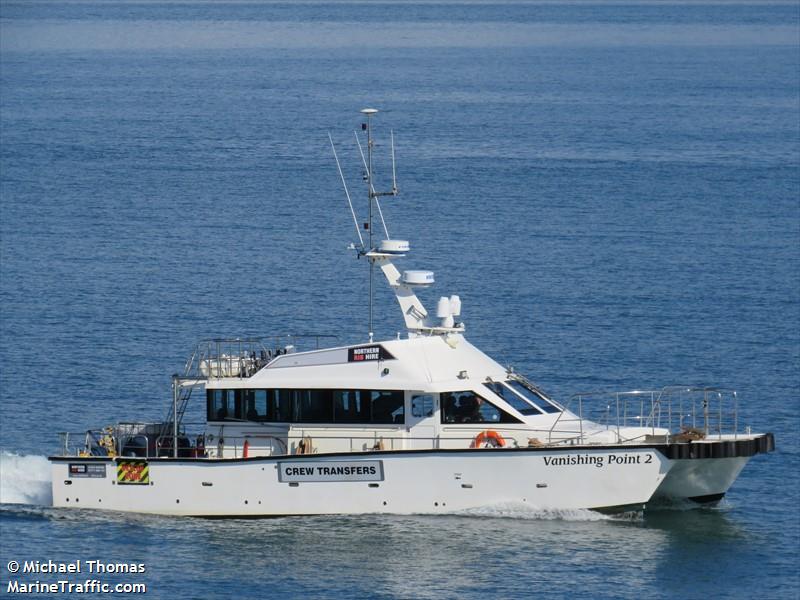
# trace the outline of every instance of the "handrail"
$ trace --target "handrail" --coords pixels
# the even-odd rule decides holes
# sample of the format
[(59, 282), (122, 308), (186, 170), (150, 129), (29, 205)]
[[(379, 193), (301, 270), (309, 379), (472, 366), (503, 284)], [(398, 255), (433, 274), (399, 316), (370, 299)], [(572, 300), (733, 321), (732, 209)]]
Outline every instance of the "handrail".
[[(246, 441), (252, 447), (252, 451), (263, 452), (266, 446), (260, 442), (270, 441), (268, 455), (291, 456), (296, 453), (297, 443), (312, 438), (314, 443), (334, 448), (327, 451), (339, 451), (333, 447), (345, 445), (344, 451), (356, 454), (368, 450), (394, 450), (420, 448), (440, 449), (461, 442), (466, 449), (475, 440), (476, 432), (463, 435), (407, 436), (401, 429), (397, 434), (372, 432), (363, 434), (333, 435), (320, 434), (317, 430), (307, 431), (301, 430), (288, 435), (273, 432), (253, 433), (235, 436), (206, 433), (195, 436), (189, 435), (182, 431), (178, 438), (178, 458), (240, 458)], [(119, 428), (108, 428), (102, 431), (113, 430), (115, 452), (111, 454), (105, 451), (106, 447), (91, 443), (90, 432), (81, 433), (61, 432), (63, 456), (116, 456), (124, 458), (174, 457), (173, 435), (149, 434), (134, 430), (122, 433)], [(538, 439), (537, 445), (546, 445), (544, 438), (547, 431), (543, 429), (522, 429), (506, 430), (499, 428), (507, 443), (505, 447), (521, 447), (516, 438)], [(84, 445), (70, 443), (80, 436), (85, 436)]]
[[(547, 441), (552, 441), (557, 425), (566, 422), (578, 422), (581, 438), (584, 433), (584, 421), (596, 423), (616, 430), (618, 439), (622, 439), (622, 429), (629, 427), (650, 428), (650, 435), (656, 435), (658, 430), (668, 429), (672, 434), (690, 429), (702, 429), (703, 436), (716, 435), (721, 436), (726, 432), (732, 433), (735, 440), (738, 433), (738, 395), (732, 388), (710, 386), (670, 385), (657, 390), (597, 391), (572, 394), (566, 404), (566, 410), (557, 417), (551, 428)], [(594, 402), (605, 401), (605, 411), (589, 418), (584, 411), (584, 403), (590, 400)], [(631, 411), (631, 400), (638, 400), (638, 410)], [(575, 414), (577, 418), (568, 418), (567, 414)], [(577, 414), (572, 409), (577, 403)]]
[[(702, 438), (731, 436), (736, 440), (739, 434), (738, 397), (735, 390), (722, 387), (666, 386), (658, 390), (602, 391), (573, 394), (549, 427), (534, 429), (485, 425), (498, 429), (515, 441), (526, 436), (535, 437), (544, 446), (560, 446), (565, 444), (628, 443), (651, 436), (664, 437), (671, 441), (685, 441), (688, 434)], [(146, 457), (163, 455), (168, 449), (174, 455), (189, 455), (192, 451), (206, 453), (209, 443), (220, 437), (206, 431), (206, 423), (184, 423), (179, 419), (179, 426), (168, 432), (165, 423), (120, 423), (110, 427), (94, 429), (79, 433), (61, 433), (63, 455), (123, 455), (127, 453), (141, 454)], [(362, 435), (325, 435), (319, 433), (320, 427), (310, 427), (319, 441), (348, 440), (344, 451), (363, 451), (365, 441), (388, 440), (393, 449), (399, 443), (405, 448), (422, 440), (430, 440), (430, 447), (439, 448), (443, 442), (450, 443), (461, 439), (445, 426), (442, 431), (447, 433), (428, 438), (408, 436), (402, 428), (384, 433), (377, 431), (366, 432)], [(293, 432), (300, 431), (299, 437), (267, 430), (248, 434), (241, 439), (271, 439), (283, 453), (290, 454), (290, 443), (303, 439), (302, 429), (294, 427)], [(228, 447), (236, 454), (236, 447), (223, 442), (222, 455)], [(602, 431), (614, 431), (612, 437)], [(190, 436), (187, 427), (194, 431)]]
[[(327, 334), (291, 334), (279, 336), (246, 337), (224, 338), (210, 338), (197, 343), (185, 364), (183, 376), (174, 375), (172, 383), (173, 400), (162, 423), (160, 435), (165, 436), (171, 431), (175, 440), (172, 445), (177, 452), (177, 431), (181, 426), (182, 420), (191, 398), (194, 387), (204, 384), (208, 379), (225, 378), (249, 378), (282, 354), (292, 353), (296, 350), (295, 343), (302, 339), (314, 339), (318, 349), (322, 338), (336, 339), (336, 336)], [(273, 343), (271, 349), (266, 341), (271, 339)]]
[(313, 334), (292, 334), (254, 337), (212, 338), (199, 341), (195, 346), (184, 367), (184, 376), (200, 379), (227, 377), (249, 377), (276, 357), (282, 354), (295, 352), (297, 343), (301, 340), (314, 340), (316, 349), (320, 349), (320, 340), (325, 339), (337, 339), (336, 335), (311, 333)]

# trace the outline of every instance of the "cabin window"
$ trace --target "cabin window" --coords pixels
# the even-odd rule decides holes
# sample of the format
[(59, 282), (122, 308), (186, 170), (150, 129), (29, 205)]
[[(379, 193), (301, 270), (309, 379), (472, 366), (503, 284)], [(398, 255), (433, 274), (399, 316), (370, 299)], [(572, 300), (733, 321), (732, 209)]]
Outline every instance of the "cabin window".
[(259, 422), (306, 423), (351, 423), (404, 424), (404, 392), (397, 390), (341, 390), (319, 389), (239, 389), (235, 390), (207, 390), (207, 417), (209, 421), (232, 420), (242, 420)]
[(427, 394), (425, 395), (416, 395), (411, 398), (411, 408), (412, 416), (416, 418), (425, 418), (433, 415), (434, 405), (434, 399), (432, 395)]
[(369, 391), (353, 390), (333, 390), (334, 406), (334, 418), (335, 422), (344, 423), (368, 423), (371, 419), (371, 399)]
[(292, 398), (293, 390), (282, 389), (280, 390), (266, 390), (271, 400), (271, 408), (268, 420), (272, 422), (288, 422), (292, 421)]
[(244, 419), (251, 421), (266, 421), (268, 417), (268, 405), (267, 390), (242, 390), (242, 398), (244, 409)]
[(310, 423), (328, 423), (333, 422), (333, 395), (331, 390), (324, 390), (312, 389), (310, 390), (293, 390), (294, 408), (294, 417), (292, 421)]
[(371, 422), (383, 424), (397, 423), (404, 424), (404, 393), (401, 391), (395, 391), (373, 390), (371, 393), (372, 415)]
[(237, 390), (217, 390), (208, 390), (207, 394), (208, 410), (208, 419), (216, 421), (230, 419), (237, 420), (241, 418), (241, 398), (237, 396)]
[(520, 420), (500, 409), (484, 398), (472, 391), (458, 391), (456, 392), (445, 392), (440, 395), (442, 404), (441, 418), (443, 423), (520, 423)]

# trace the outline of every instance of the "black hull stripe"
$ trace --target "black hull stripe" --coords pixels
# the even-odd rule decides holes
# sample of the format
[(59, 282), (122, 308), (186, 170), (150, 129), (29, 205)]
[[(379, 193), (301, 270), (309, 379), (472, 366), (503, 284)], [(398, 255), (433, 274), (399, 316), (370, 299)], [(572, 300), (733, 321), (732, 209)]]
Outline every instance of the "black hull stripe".
[[(153, 457), (146, 459), (150, 462), (158, 462), (173, 463), (177, 462), (211, 464), (216, 463), (249, 463), (266, 462), (271, 463), (277, 460), (313, 461), (325, 458), (360, 458), (399, 455), (408, 455), (480, 453), (551, 453), (555, 451), (574, 453), (590, 451), (605, 451), (654, 450), (671, 460), (750, 457), (759, 454), (771, 452), (776, 448), (773, 433), (767, 433), (753, 438), (727, 441), (703, 441), (660, 444), (574, 446), (501, 448), (485, 449), (466, 448), (446, 449), (397, 450), (349, 452), (289, 455), (275, 455), (264, 457), (234, 458), (165, 458)], [(130, 457), (98, 457), (52, 456), (48, 458), (52, 462), (112, 462), (116, 460), (130, 460)]]

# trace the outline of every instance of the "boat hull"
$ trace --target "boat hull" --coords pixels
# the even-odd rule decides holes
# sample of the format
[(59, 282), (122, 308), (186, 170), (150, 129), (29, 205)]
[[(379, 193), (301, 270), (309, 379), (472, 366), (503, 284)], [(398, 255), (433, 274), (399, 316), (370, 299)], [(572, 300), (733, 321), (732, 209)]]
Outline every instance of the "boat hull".
[(674, 462), (669, 474), (656, 491), (653, 499), (657, 501), (690, 500), (700, 503), (705, 503), (717, 501), (722, 498), (734, 482), (749, 460), (748, 456), (733, 458), (704, 459), (696, 460), (678, 460)]
[(379, 451), (222, 459), (194, 458), (134, 458), (51, 457), (54, 506), (202, 517), (262, 517), (292, 515), (386, 513), (403, 514), (437, 514), (505, 504), (527, 505), (535, 510), (591, 509), (614, 512), (664, 501), (712, 502), (721, 499), (752, 455), (774, 451), (772, 433), (708, 441), (646, 445), (583, 446), (551, 448), (451, 449)]
[(762, 434), (748, 437), (742, 436), (730, 436), (720, 439), (683, 444), (671, 445), (666, 453), (671, 459), (672, 464), (668, 474), (657, 489), (651, 502), (653, 506), (690, 501), (699, 504), (714, 504), (724, 497), (750, 459), (757, 454), (770, 452), (775, 449), (773, 434)]
[(654, 448), (582, 448), (566, 450), (511, 449), (406, 451), (223, 459), (147, 459), (51, 457), (54, 506), (172, 515), (211, 517), (262, 517), (288, 515), (384, 513), (405, 514), (436, 514), (504, 504), (522, 504), (536, 510), (613, 509), (644, 506), (665, 478), (672, 463)]

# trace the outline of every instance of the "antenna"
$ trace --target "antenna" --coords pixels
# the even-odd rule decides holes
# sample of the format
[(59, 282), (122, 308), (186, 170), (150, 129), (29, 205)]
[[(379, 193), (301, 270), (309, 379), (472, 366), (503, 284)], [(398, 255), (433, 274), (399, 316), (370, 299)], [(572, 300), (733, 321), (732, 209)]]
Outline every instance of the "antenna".
[[(369, 261), (369, 341), (373, 342), (373, 281), (375, 262), (389, 247), (393, 253), (408, 249), (408, 243), (404, 241), (391, 241), (386, 223), (379, 200), (381, 196), (396, 196), (398, 192), (396, 181), (395, 153), (393, 131), (391, 131), (392, 181), (392, 189), (388, 192), (376, 192), (373, 182), (373, 168), (372, 157), (374, 144), (371, 131), (371, 117), (378, 113), (378, 109), (366, 108), (360, 111), (366, 118), (366, 123), (362, 124), (362, 130), (366, 130), (367, 140), (367, 152), (365, 157), (357, 132), (355, 137), (365, 171), (365, 179), (368, 189), (368, 217), (363, 227), (368, 231), (368, 244), (365, 243), (346, 183), (330, 132), (328, 135), (331, 146), (359, 239), (358, 256), (366, 256)], [(386, 237), (386, 242), (381, 243), (381, 250), (377, 251), (373, 244), (373, 200), (378, 212)]]
[[(367, 150), (368, 160), (365, 166), (367, 167), (367, 177), (369, 204), (368, 219), (369, 245), (369, 251), (373, 250), (372, 209), (372, 199), (376, 196), (372, 182), (372, 153), (373, 143), (371, 133), (371, 117), (378, 112), (376, 109), (365, 108), (360, 111), (367, 117), (366, 129), (367, 133)], [(369, 260), (369, 320), (368, 333), (370, 344), (373, 340), (373, 285), (374, 261)], [(359, 149), (361, 152), (361, 147), (359, 142)]]
[[(370, 175), (367, 178), (369, 188), (370, 198), (374, 198), (384, 230), (387, 239), (391, 239), (388, 230), (382, 211), (379, 200), (379, 194), (375, 190), (372, 184)], [(370, 172), (367, 162), (364, 156), (363, 150), (359, 140), (357, 132), (354, 132), (355, 137), (362, 160), (363, 165), (366, 173)]]
[(369, 180), (368, 175), (370, 170), (361, 145), (358, 137), (358, 133), (354, 131), (354, 137), (355, 137), (362, 161), (363, 166), (365, 175), (364, 176), (369, 186), (371, 195), (375, 194), (374, 188)]
[(345, 180), (330, 132), (329, 131), (328, 135), (331, 146), (337, 166), (338, 171), (342, 182), (349, 206), (354, 222), (355, 227), (360, 243), (362, 250), (364, 247), (364, 242), (360, 230), (357, 219)]
[[(368, 299), (369, 315), (368, 330), (369, 342), (373, 344), (373, 291), (375, 266), (379, 267), (393, 291), (402, 311), (406, 327), (409, 332), (424, 332), (444, 336), (446, 342), (453, 347), (458, 343), (458, 337), (453, 335), (464, 331), (464, 323), (455, 321), (462, 311), (459, 296), (442, 297), (439, 302), (436, 319), (431, 317), (415, 293), (415, 289), (428, 287), (434, 283), (433, 271), (406, 271), (401, 273), (392, 261), (407, 254), (411, 248), (408, 240), (390, 239), (380, 203), (381, 196), (398, 196), (395, 142), (393, 129), (390, 133), (392, 172), (391, 191), (376, 191), (374, 184), (372, 118), (379, 110), (367, 108), (360, 111), (364, 118), (360, 127), (367, 140), (367, 148), (365, 152), (358, 133), (354, 134), (364, 170), (363, 179), (367, 185), (368, 207), (368, 217), (363, 223), (358, 221), (331, 135), (329, 139), (361, 245), (357, 247), (352, 243), (349, 249), (355, 249), (358, 258), (365, 257), (369, 265), (369, 282)], [(373, 228), (373, 201), (384, 227), (386, 237), (374, 246)], [(368, 236), (363, 234), (362, 225)]]
[[(397, 196), (398, 190), (396, 180), (395, 154), (394, 139), (393, 134), (393, 130), (390, 130), (391, 147), (392, 169), (392, 194)], [(388, 238), (388, 232), (387, 235)]]

